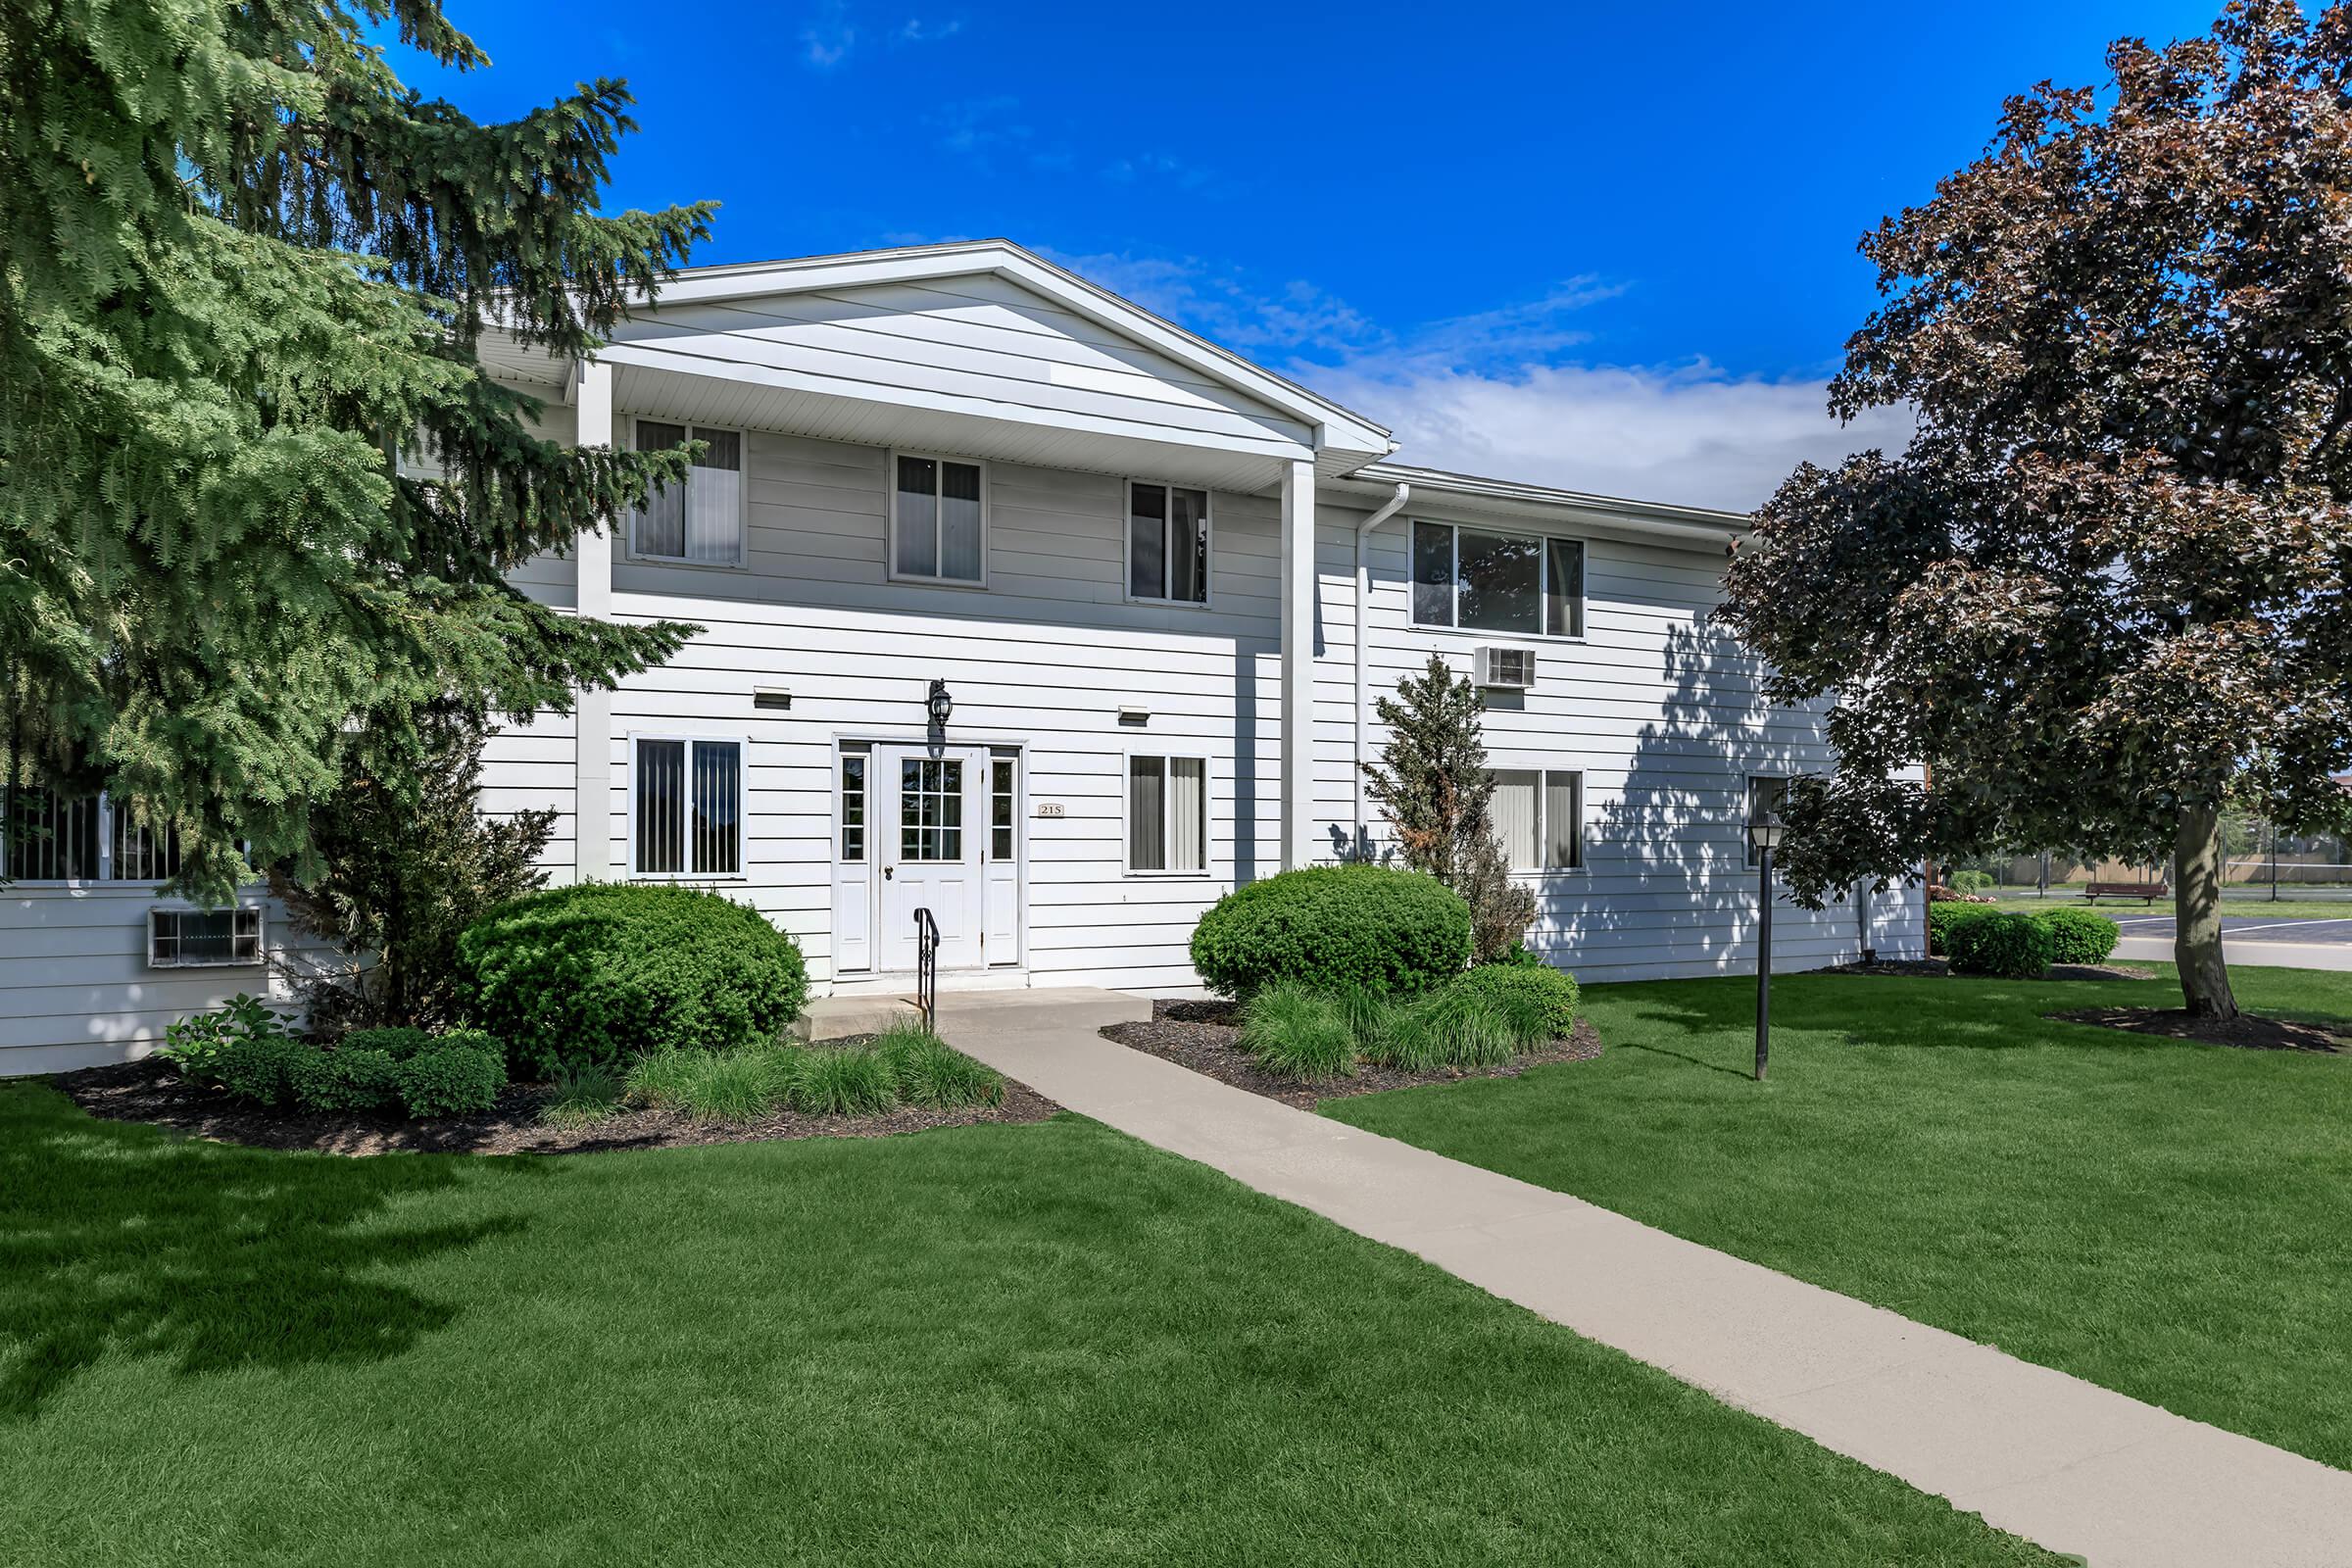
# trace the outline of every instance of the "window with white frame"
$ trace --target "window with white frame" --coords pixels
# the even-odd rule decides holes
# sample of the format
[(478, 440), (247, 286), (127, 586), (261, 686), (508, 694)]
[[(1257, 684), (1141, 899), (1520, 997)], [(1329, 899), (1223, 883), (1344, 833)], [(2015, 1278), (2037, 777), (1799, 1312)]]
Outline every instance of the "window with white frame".
[(179, 871), (180, 846), (175, 828), (150, 828), (104, 793), (19, 788), (0, 793), (0, 878), (15, 883), (120, 881), (163, 882)]
[(640, 876), (715, 877), (742, 874), (743, 745), (742, 741), (637, 736), (632, 755), (633, 870)]
[(1495, 785), (1490, 808), (1494, 830), (1512, 871), (1581, 870), (1583, 864), (1582, 799), (1582, 772), (1563, 770), (1499, 769), (1493, 772)]
[(1740, 826), (1746, 863), (1750, 869), (1760, 866), (1762, 853), (1755, 845), (1746, 827), (1768, 814), (1779, 815), (1785, 811), (1789, 780), (1782, 776), (1751, 775), (1747, 778), (1746, 814)]
[(1574, 539), (1484, 529), (1442, 522), (1415, 521), (1412, 528), (1412, 621), (1417, 625), (1514, 635), (1583, 636), (1585, 544)]
[(636, 558), (703, 564), (740, 565), (744, 561), (745, 498), (742, 469), (743, 438), (739, 430), (640, 418), (635, 422), (635, 444), (638, 451), (668, 450), (694, 441), (705, 444), (702, 453), (693, 459), (686, 479), (650, 494), (630, 519), (630, 551)]
[(1131, 756), (1128, 768), (1128, 869), (1132, 872), (1198, 873), (1206, 870), (1206, 760), (1200, 757)]
[(870, 754), (863, 750), (853, 751), (845, 749), (840, 759), (840, 818), (841, 826), (840, 858), (844, 863), (862, 863), (866, 858), (868, 818)]
[(1130, 598), (1201, 605), (1207, 602), (1210, 550), (1209, 497), (1207, 491), (1133, 480), (1129, 486), (1128, 570)]
[(896, 457), (892, 531), (892, 574), (898, 577), (975, 585), (984, 580), (984, 514), (982, 469), (978, 464), (902, 453)]
[(263, 960), (264, 912), (256, 906), (210, 909), (151, 908), (148, 918), (148, 966), (156, 968), (255, 965)]

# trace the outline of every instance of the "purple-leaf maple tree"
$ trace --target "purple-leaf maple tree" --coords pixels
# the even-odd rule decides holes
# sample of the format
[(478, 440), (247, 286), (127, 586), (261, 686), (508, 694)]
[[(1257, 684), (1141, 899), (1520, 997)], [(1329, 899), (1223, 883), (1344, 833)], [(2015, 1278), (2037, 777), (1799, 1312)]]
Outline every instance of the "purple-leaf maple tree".
[(1725, 618), (1768, 662), (1776, 700), (1835, 697), (1828, 724), (1839, 766), (1791, 790), (1785, 870), (1799, 899), (1815, 904), (1854, 880), (1915, 879), (1918, 864), (2022, 845), (2172, 865), (2180, 985), (2190, 1012), (2225, 1018), (2236, 1013), (2220, 928), (2224, 801), (2267, 813), (2290, 832), (2343, 824), (2347, 796), (2328, 776), (2352, 763), (2352, 8), (2307, 17), (2285, 0), (2238, 0), (2206, 36), (2162, 46), (2117, 41), (2101, 88), (2039, 86), (2010, 101), (1986, 154), (1863, 239), (1885, 302), (1852, 338), (1830, 401), (1842, 419), (1870, 406), (1909, 405), (1918, 422), (1907, 450), (1798, 469), (1764, 508), (1728, 567)]

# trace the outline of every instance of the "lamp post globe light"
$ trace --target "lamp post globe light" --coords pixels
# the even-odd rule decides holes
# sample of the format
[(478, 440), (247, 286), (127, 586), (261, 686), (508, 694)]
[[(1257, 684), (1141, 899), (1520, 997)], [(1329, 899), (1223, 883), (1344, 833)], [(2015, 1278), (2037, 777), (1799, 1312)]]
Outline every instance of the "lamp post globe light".
[(1772, 912), (1772, 859), (1785, 835), (1785, 823), (1767, 804), (1747, 825), (1749, 844), (1759, 852), (1759, 926), (1757, 971), (1757, 996), (1754, 1079), (1761, 1082), (1766, 1076), (1768, 1063)]

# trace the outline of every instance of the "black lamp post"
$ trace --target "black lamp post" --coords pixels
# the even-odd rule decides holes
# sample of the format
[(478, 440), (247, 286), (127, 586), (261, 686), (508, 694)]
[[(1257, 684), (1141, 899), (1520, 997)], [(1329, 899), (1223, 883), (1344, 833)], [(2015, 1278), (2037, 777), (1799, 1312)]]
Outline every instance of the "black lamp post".
[(1760, 922), (1757, 967), (1757, 998), (1754, 1079), (1761, 1081), (1766, 1078), (1769, 1041), (1772, 907), (1772, 858), (1785, 834), (1785, 824), (1767, 804), (1747, 827), (1749, 842), (1759, 853), (1759, 891)]
[(929, 685), (925, 706), (932, 727), (943, 737), (954, 707), (954, 701), (944, 678), (934, 678)]

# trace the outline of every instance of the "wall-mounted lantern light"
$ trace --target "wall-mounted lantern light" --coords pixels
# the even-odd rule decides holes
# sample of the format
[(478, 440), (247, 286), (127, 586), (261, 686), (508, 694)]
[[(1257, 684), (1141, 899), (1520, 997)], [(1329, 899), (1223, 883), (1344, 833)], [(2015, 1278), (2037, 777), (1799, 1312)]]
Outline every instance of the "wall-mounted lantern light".
[(944, 678), (934, 678), (930, 683), (925, 704), (930, 722), (935, 729), (944, 732), (954, 708), (954, 701)]

